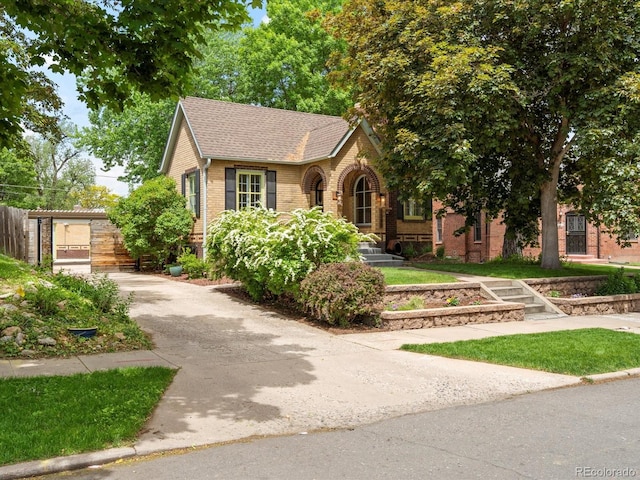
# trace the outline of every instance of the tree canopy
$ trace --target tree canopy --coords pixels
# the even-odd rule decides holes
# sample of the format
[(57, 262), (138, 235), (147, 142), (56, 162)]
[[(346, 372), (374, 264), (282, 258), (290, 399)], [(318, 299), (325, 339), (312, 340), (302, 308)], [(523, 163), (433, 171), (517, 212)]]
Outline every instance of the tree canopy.
[[(329, 84), (327, 62), (331, 54), (344, 48), (344, 42), (335, 39), (322, 28), (322, 20), (327, 13), (339, 10), (340, 0), (324, 0), (315, 3), (308, 0), (270, 0), (267, 5), (268, 22), (255, 27), (247, 26), (240, 32), (231, 32), (212, 29), (203, 33), (205, 41), (194, 64), (185, 94), (206, 98), (323, 114), (342, 115), (347, 110), (350, 100), (348, 91)], [(157, 174), (175, 108), (175, 99), (169, 98), (155, 100), (151, 95), (135, 93), (123, 111), (107, 106), (90, 113), (91, 126), (83, 131), (83, 144), (109, 168), (117, 164), (125, 167), (125, 181), (136, 182), (152, 178)]]
[(337, 76), (354, 87), (355, 99), (382, 136), (387, 150), (379, 165), (390, 185), (439, 198), (458, 208), (485, 208), (492, 212), (505, 211), (507, 228), (535, 227), (539, 214), (542, 221), (542, 267), (558, 268), (557, 199), (571, 201), (591, 219), (618, 233), (640, 229), (637, 138), (640, 131), (640, 32), (639, 5), (631, 0), (564, 2), (544, 0), (517, 2), (510, 0), (413, 0), (349, 0), (330, 24), (333, 33), (348, 42), (347, 54), (336, 64)]
[[(59, 98), (46, 90), (52, 86), (34, 68), (46, 66), (53, 72), (68, 72), (84, 79), (80, 89), (81, 100), (94, 109), (107, 104), (119, 110), (133, 91), (146, 93), (156, 100), (179, 95), (186, 91), (194, 59), (199, 57), (199, 49), (209, 29), (224, 27), (237, 28), (249, 19), (244, 0), (225, 0), (205, 1), (171, 0), (160, 2), (141, 0), (114, 1), (108, 0), (25, 0), (6, 0), (0, 7), (0, 30), (2, 34), (0, 56), (0, 146), (8, 146), (20, 132), (25, 118), (34, 118), (34, 107), (55, 108)], [(259, 7), (262, 1), (250, 0), (252, 7)]]

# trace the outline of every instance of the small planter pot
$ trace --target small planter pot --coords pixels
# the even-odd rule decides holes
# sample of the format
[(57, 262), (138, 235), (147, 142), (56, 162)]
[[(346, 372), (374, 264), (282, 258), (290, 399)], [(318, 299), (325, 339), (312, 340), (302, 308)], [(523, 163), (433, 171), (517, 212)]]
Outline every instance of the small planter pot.
[(76, 328), (70, 328), (66, 329), (72, 334), (79, 337), (86, 338), (90, 338), (96, 335), (97, 331), (97, 327), (91, 327), (83, 328), (80, 327)]
[(182, 274), (183, 268), (181, 265), (176, 265), (178, 266), (173, 266), (169, 267), (169, 271), (171, 275), (171, 276), (176, 277), (180, 276)]

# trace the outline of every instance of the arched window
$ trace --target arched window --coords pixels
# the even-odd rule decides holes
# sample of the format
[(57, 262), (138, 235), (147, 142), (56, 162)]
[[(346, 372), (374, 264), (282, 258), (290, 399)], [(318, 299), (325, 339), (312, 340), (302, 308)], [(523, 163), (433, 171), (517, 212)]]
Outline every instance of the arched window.
[(367, 176), (363, 175), (356, 180), (354, 188), (354, 206), (355, 210), (354, 215), (356, 225), (371, 225), (371, 189)]
[(313, 205), (321, 207), (324, 209), (324, 184), (323, 180), (320, 176), (312, 189), (313, 201)]

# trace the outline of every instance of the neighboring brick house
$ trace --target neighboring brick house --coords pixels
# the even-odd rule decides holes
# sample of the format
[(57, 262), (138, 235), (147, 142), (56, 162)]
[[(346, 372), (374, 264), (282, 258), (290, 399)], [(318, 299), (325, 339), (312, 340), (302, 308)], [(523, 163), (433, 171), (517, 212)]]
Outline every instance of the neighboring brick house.
[[(616, 241), (604, 228), (588, 223), (584, 216), (576, 213), (571, 206), (559, 205), (558, 212), (559, 252), (561, 257), (576, 261), (604, 260), (618, 263), (631, 262), (640, 262), (640, 246), (637, 236), (629, 236), (630, 247), (621, 247)], [(463, 216), (449, 212), (441, 219), (433, 218), (434, 251), (438, 248), (444, 248), (445, 255), (459, 258), (466, 262), (479, 262), (489, 260), (501, 255), (505, 228), (499, 218), (488, 223), (484, 214), (479, 214), (473, 226), (461, 235), (455, 237), (454, 232), (465, 225)], [(540, 247), (527, 247), (522, 254), (529, 256), (538, 256), (541, 251)], [(434, 211), (442, 206), (438, 203), (434, 203)]]
[(224, 210), (260, 205), (282, 212), (319, 205), (325, 210), (352, 222), (363, 232), (376, 234), (384, 245), (396, 240), (408, 242), (432, 242), (431, 214), (410, 201), (398, 208), (395, 193), (387, 190), (373, 163), (380, 153), (378, 141), (365, 119), (353, 125), (339, 117), (298, 112), (190, 97), (178, 101), (160, 171), (175, 180), (196, 220), (190, 240), (201, 254), (204, 227)]

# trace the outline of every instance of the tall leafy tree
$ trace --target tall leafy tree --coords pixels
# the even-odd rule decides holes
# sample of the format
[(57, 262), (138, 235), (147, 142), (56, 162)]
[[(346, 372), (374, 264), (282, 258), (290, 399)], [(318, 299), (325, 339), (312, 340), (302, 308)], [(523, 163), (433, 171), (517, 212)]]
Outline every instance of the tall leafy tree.
[(328, 71), (327, 63), (331, 55), (344, 49), (344, 43), (330, 35), (322, 26), (322, 20), (327, 13), (339, 11), (342, 2), (338, 0), (270, 0), (267, 4), (268, 21), (253, 29), (245, 29), (245, 36), (241, 41), (240, 53), (242, 69), (240, 85), (244, 102), (285, 109), (336, 115), (343, 115), (349, 106), (350, 98), (347, 90), (330, 84), (327, 77)]
[[(322, 28), (321, 22), (326, 13), (339, 10), (340, 1), (324, 0), (318, 3), (307, 0), (273, 0), (268, 3), (267, 11), (270, 21), (257, 27), (246, 26), (241, 33), (210, 29), (204, 34), (206, 40), (195, 61), (185, 94), (207, 98), (317, 113), (341, 115), (348, 109), (349, 96), (347, 90), (331, 86), (327, 78), (328, 72), (327, 61), (333, 52), (344, 48), (344, 43), (335, 39)], [(154, 100), (151, 95), (135, 93), (123, 111), (107, 106), (90, 113), (91, 126), (82, 132), (82, 143), (97, 157), (102, 159), (107, 169), (117, 165), (125, 166), (124, 180), (135, 183), (157, 176), (176, 103), (172, 99)]]
[(4, 148), (0, 149), (0, 204), (21, 208), (31, 208), (34, 206), (29, 201), (30, 195), (36, 188), (36, 174), (31, 156), (29, 154), (27, 142), (21, 142), (12, 149)]
[(99, 185), (90, 185), (82, 190), (74, 190), (70, 195), (74, 202), (74, 205), (78, 204), (81, 208), (90, 209), (111, 208), (115, 206), (120, 197), (110, 191), (107, 187)]
[(175, 107), (175, 102), (169, 99), (154, 101), (146, 94), (134, 93), (127, 108), (121, 111), (105, 107), (89, 113), (91, 126), (82, 130), (79, 145), (85, 147), (96, 157), (102, 160), (106, 170), (118, 165), (125, 167), (125, 173), (122, 180), (137, 184), (157, 176), (163, 151), (168, 137), (171, 120)]
[[(0, 26), (3, 36), (0, 58), (0, 142), (0, 146), (7, 146), (6, 142), (20, 132), (22, 119), (32, 94), (32, 68), (48, 65), (53, 72), (68, 72), (84, 79), (80, 89), (82, 99), (93, 109), (108, 104), (119, 108), (129, 97), (132, 90), (146, 93), (156, 100), (185, 93), (193, 60), (199, 56), (199, 46), (203, 43), (205, 30), (222, 26), (238, 27), (248, 19), (245, 0), (219, 0), (211, 1), (169, 0), (161, 2), (150, 2), (146, 0), (131, 0), (120, 2), (106, 0), (5, 0), (0, 7)], [(251, 0), (251, 6), (260, 7), (261, 1)]]
[(411, 186), (416, 191), (466, 202), (459, 193), (467, 189), (475, 203), (496, 211), (504, 209), (512, 228), (529, 226), (539, 210), (542, 228), (542, 267), (559, 268), (557, 216), (558, 198), (564, 191), (592, 220), (603, 223), (614, 232), (640, 228), (638, 181), (638, 162), (637, 149), (640, 79), (640, 28), (638, 3), (628, 0), (564, 2), (547, 1), (477, 0), (440, 1), (350, 0), (331, 24), (334, 33), (348, 42), (348, 51), (336, 68), (344, 81), (354, 86), (355, 98), (377, 126), (386, 143), (386, 153), (379, 165), (393, 186)]
[(69, 195), (75, 191), (83, 190), (91, 185), (95, 184), (95, 168), (92, 163), (75, 144), (76, 126), (68, 122), (63, 122), (60, 127), (61, 137), (48, 137), (37, 135), (29, 136), (26, 140), (29, 145), (31, 158), (34, 166), (37, 187), (35, 192), (30, 195), (29, 202), (39, 208), (50, 209), (67, 209), (73, 207), (73, 198)]

